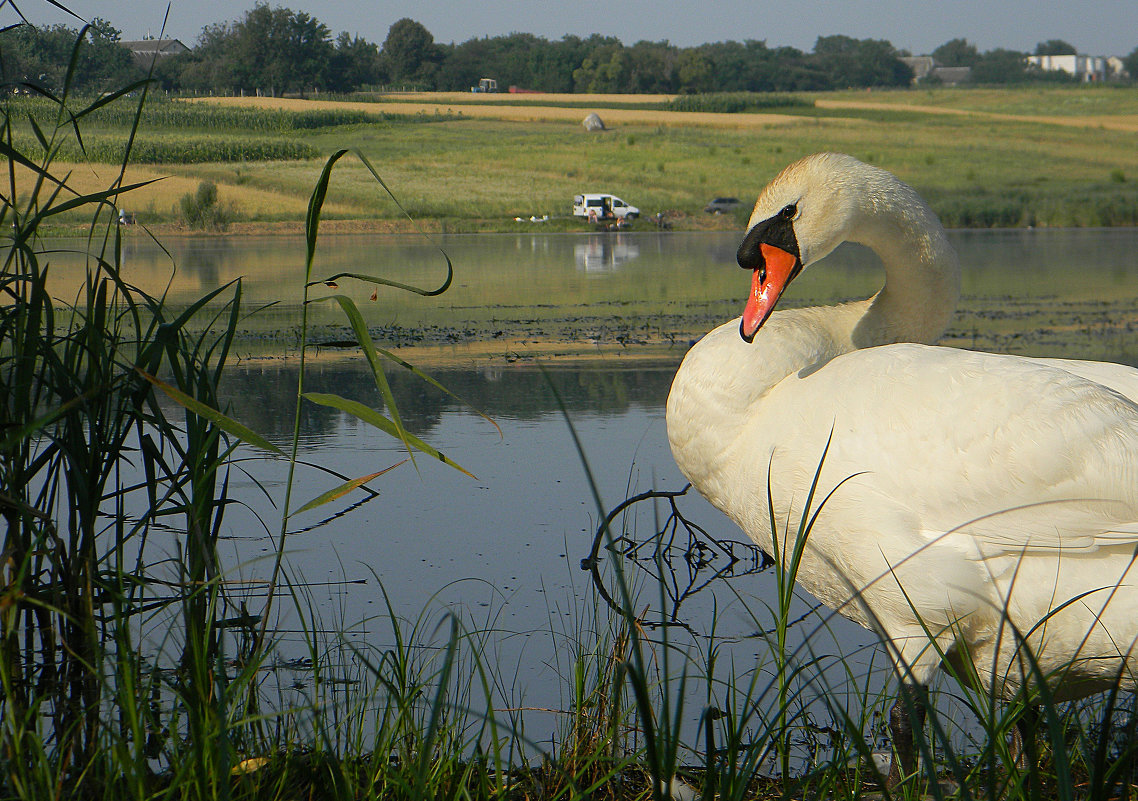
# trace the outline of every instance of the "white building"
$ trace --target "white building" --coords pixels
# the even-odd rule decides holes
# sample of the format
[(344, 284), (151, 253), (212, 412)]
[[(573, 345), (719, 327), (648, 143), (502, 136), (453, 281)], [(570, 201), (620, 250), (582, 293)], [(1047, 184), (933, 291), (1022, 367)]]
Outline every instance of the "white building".
[(1035, 55), (1026, 57), (1028, 64), (1044, 71), (1062, 71), (1074, 76), (1084, 82), (1100, 82), (1105, 80), (1107, 74), (1106, 59), (1102, 57), (1081, 55)]

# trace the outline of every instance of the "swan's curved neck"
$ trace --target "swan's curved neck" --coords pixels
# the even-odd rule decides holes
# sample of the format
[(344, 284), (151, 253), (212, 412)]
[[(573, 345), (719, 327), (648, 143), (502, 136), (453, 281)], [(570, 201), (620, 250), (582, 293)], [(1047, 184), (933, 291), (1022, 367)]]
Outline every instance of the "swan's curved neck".
[(710, 498), (718, 485), (714, 479), (740, 428), (750, 419), (752, 411), (772, 389), (787, 377), (808, 375), (832, 359), (850, 351), (897, 342), (931, 343), (940, 337), (949, 322), (960, 293), (960, 277), (957, 257), (936, 217), (911, 189), (902, 185), (888, 205), (879, 202), (862, 211), (848, 238), (873, 249), (883, 262), (887, 279), (881, 291), (867, 300), (835, 306), (775, 311), (750, 345), (738, 335), (738, 320), (718, 327), (690, 350), (676, 375), (668, 401), (668, 428), (674, 456), (682, 470)]
[(936, 217), (914, 193), (903, 206), (904, 213), (867, 217), (851, 239), (872, 249), (882, 261), (886, 278), (882, 290), (866, 301), (864, 313), (849, 332), (852, 349), (899, 342), (933, 343), (942, 335), (955, 309), (960, 293), (960, 272), (957, 257)]

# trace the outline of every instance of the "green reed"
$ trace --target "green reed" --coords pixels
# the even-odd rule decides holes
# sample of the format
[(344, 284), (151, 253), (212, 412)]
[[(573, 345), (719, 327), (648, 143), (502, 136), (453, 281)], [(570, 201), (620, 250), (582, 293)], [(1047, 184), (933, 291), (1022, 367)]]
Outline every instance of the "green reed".
[[(57, 110), (52, 127), (34, 122), (36, 145), (27, 148), (13, 137), (13, 108), (5, 104), (0, 138), (9, 166), (0, 219), (5, 235), (0, 314), (0, 499), (6, 559), (0, 637), (4, 757), (9, 789), (24, 797), (48, 797), (59, 790), (94, 795), (145, 797), (154, 760), (182, 774), (194, 797), (217, 797), (229, 783), (233, 748), (245, 734), (233, 714), (248, 700), (258, 655), (246, 654), (245, 668), (230, 676), (225, 662), (235, 642), (222, 632), (221, 617), (237, 606), (225, 591), (217, 544), (229, 505), (229, 461), (238, 439), (272, 448), (217, 412), (219, 386), (242, 309), (240, 285), (223, 286), (178, 311), (133, 286), (123, 272), (116, 203), (133, 188), (121, 182), (146, 96), (145, 82), (87, 104), (69, 96), (75, 55), (62, 94), (42, 93)], [(141, 92), (118, 176), (99, 192), (80, 194), (52, 170), (63, 141), (76, 134), (88, 116), (135, 91)], [(89, 214), (88, 278), (73, 302), (57, 302), (49, 279), (51, 252), (40, 239), (39, 226), (74, 209)], [(157, 655), (147, 653), (144, 634), (158, 626), (173, 632)], [(29, 194), (17, 193), (16, 165), (38, 176)], [(186, 403), (169, 411), (154, 388)], [(159, 708), (174, 698), (169, 716)]]
[[(222, 563), (217, 546), (231, 508), (242, 501), (229, 491), (233, 458), (239, 443), (283, 456), (279, 449), (221, 412), (220, 387), (243, 308), (240, 282), (215, 289), (181, 310), (132, 286), (123, 271), (116, 202), (134, 188), (121, 183), (147, 105), (145, 82), (88, 104), (69, 96), (70, 79), (59, 96), (43, 93), (56, 110), (52, 126), (28, 119), (37, 136), (31, 145), (14, 135), (13, 120), (20, 113), (9, 96), (0, 133), (10, 172), (0, 219), (9, 235), (0, 282), (6, 301), (0, 308), (0, 389), (5, 399), (0, 418), (0, 501), (8, 566), (3, 593), (0, 659), (4, 791), (29, 799), (64, 794), (148, 798), (158, 785), (190, 798), (230, 797), (247, 753), (265, 755), (291, 742), (264, 709), (257, 677), (273, 647), (270, 619), (284, 569), (289, 522), (294, 515), (343, 496), (385, 471), (349, 480), (302, 504), (293, 504), (288, 483), (267, 600), (251, 612), (225, 588), (233, 566)], [(398, 744), (415, 773), (408, 787), (417, 797), (433, 797), (435, 756), (468, 751), (448, 710), (468, 702), (448, 689), (457, 658), (458, 628), (455, 620), (427, 719), (416, 718), (420, 688), (390, 677), (410, 664), (403, 658), (375, 662), (385, 696), (400, 713), (377, 750)], [(87, 120), (136, 90), (141, 93), (123, 143), (119, 175), (102, 191), (80, 195), (52, 170)], [(348, 297), (336, 297), (368, 360), (389, 416), (331, 394), (304, 393), (302, 369), (297, 402), (334, 406), (401, 440), (408, 449), (459, 467), (403, 427), (382, 369), (383, 358), (432, 380), (373, 343), (358, 311)], [(89, 213), (88, 280), (73, 303), (61, 303), (51, 296), (49, 252), (39, 237), (39, 225), (75, 209)], [(321, 206), (338, 152), (329, 160), (310, 204), (307, 247), (309, 286), (312, 278)], [(338, 746), (339, 719), (317, 716), (314, 745)], [(17, 194), (16, 165), (38, 176), (30, 195)], [(405, 289), (413, 288), (369, 276), (335, 276)], [(450, 284), (450, 260), (443, 285), (419, 294), (438, 294)], [(166, 632), (156, 649), (147, 645), (157, 630)], [(336, 698), (328, 707), (339, 716), (345, 705)], [(312, 659), (317, 679), (322, 672), (322, 655)], [(291, 466), (297, 459), (298, 430), (293, 438)]]
[[(8, 189), (0, 215), (7, 239), (1, 284), (6, 299), (0, 311), (0, 391), (4, 396), (0, 458), (5, 555), (8, 561), (0, 651), (10, 775), (23, 794), (34, 798), (47, 778), (62, 786), (91, 789), (135, 781), (144, 772), (137, 749), (131, 771), (105, 759), (106, 712), (118, 705), (120, 726), (138, 736), (147, 725), (140, 706), (122, 701), (130, 682), (154, 681), (133, 655), (138, 651), (137, 630), (144, 618), (161, 610), (174, 613), (180, 603), (186, 637), (181, 676), (173, 683), (198, 734), (213, 708), (216, 607), (221, 597), (210, 566), (222, 511), (229, 501), (219, 476), (226, 448), (215, 425), (190, 416), (184, 427), (167, 414), (155, 399), (150, 378), (163, 371), (201, 395), (214, 390), (235, 328), (188, 337), (184, 327), (221, 289), (176, 317), (160, 301), (134, 289), (119, 271), (122, 256), (113, 203), (132, 188), (115, 179), (105, 190), (81, 196), (51, 171), (62, 139), (92, 111), (140, 87), (130, 87), (90, 105), (73, 107), (65, 84), (54, 128), (37, 128), (38, 148), (21, 150), (13, 140), (11, 108), (6, 108), (0, 132), (9, 162)], [(59, 304), (50, 293), (50, 255), (40, 251), (39, 225), (74, 208), (90, 213), (87, 280), (73, 304)], [(187, 590), (179, 598), (148, 599), (147, 575), (163, 569), (146, 555), (158, 529), (173, 516), (185, 520), (186, 574), (175, 584)], [(16, 194), (15, 164), (34, 171), (38, 178), (30, 196)], [(220, 748), (225, 740), (198, 738), (204, 749)], [(238, 291), (228, 301), (235, 315), (241, 301)], [(43, 773), (45, 754), (56, 770)], [(106, 672), (115, 661), (126, 673)]]

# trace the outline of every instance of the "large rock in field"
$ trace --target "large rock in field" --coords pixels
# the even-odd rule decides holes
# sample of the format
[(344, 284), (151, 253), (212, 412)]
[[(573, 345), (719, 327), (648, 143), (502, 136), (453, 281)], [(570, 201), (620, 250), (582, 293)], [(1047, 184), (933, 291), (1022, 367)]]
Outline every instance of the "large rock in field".
[(598, 114), (594, 112), (589, 114), (583, 121), (583, 125), (586, 131), (589, 132), (601, 131), (605, 130), (605, 126)]

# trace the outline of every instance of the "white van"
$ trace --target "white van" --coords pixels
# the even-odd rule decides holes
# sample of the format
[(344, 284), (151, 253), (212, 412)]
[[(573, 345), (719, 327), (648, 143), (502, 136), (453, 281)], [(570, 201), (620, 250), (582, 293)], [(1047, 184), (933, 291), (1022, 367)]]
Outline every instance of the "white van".
[(574, 216), (586, 218), (591, 221), (598, 221), (608, 219), (620, 219), (635, 220), (639, 215), (639, 208), (630, 205), (618, 197), (610, 194), (594, 193), (574, 196), (573, 211)]

